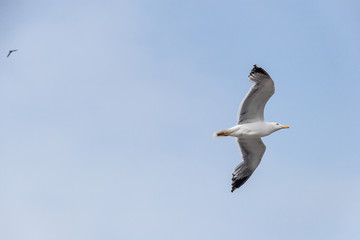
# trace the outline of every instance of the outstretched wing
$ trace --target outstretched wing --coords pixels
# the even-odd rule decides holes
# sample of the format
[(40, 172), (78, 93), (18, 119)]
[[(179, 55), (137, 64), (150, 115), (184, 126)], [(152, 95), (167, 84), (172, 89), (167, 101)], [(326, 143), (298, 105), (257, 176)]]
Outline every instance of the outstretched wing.
[(260, 121), (264, 121), (264, 109), (265, 105), (269, 99), (275, 92), (274, 83), (268, 73), (260, 67), (255, 64), (249, 76), (249, 80), (255, 83), (241, 103), (239, 111), (239, 117), (238, 124), (255, 122)]
[(232, 183), (232, 188), (231, 192), (242, 186), (250, 177), (255, 170), (259, 164), (266, 149), (266, 147), (260, 138), (254, 138), (242, 139), (238, 138), (238, 141), (243, 158), (243, 162), (236, 167), (233, 174)]
[(11, 53), (17, 51), (17, 49), (12, 49), (14, 50), (10, 50), (7, 56), (8, 57), (9, 57)]

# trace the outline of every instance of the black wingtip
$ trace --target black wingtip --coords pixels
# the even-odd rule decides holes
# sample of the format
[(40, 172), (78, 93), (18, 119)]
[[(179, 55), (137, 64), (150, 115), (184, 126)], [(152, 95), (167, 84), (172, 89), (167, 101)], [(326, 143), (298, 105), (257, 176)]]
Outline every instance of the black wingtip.
[(263, 69), (255, 64), (249, 75), (249, 77), (254, 74), (258, 73), (263, 74), (267, 76), (269, 76), (269, 74)]
[(236, 179), (234, 176), (232, 179), (233, 183), (232, 184), (232, 188), (231, 192), (233, 192), (238, 188), (242, 186), (250, 177), (251, 176), (245, 176), (247, 177), (243, 177), (239, 179)]

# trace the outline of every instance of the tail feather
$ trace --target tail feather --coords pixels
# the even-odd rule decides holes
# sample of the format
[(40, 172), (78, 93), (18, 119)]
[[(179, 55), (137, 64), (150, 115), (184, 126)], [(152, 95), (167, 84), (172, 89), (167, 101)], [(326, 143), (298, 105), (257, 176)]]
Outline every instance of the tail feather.
[(230, 135), (233, 131), (232, 131), (228, 129), (224, 130), (223, 130), (215, 132), (213, 136), (216, 137), (226, 136)]

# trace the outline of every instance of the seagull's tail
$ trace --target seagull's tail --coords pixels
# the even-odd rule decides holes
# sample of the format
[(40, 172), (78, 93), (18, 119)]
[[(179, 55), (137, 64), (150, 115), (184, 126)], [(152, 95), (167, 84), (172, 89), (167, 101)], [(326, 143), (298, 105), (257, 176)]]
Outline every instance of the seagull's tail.
[(226, 130), (221, 130), (214, 133), (213, 136), (213, 137), (217, 137), (228, 136), (234, 131), (230, 129), (224, 129)]

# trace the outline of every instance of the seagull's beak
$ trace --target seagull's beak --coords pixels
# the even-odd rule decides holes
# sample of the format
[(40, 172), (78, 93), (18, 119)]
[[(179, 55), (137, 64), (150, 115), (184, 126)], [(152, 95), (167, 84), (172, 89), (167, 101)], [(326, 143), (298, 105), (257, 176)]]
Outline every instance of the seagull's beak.
[(282, 125), (281, 128), (290, 128), (290, 126), (286, 125)]

